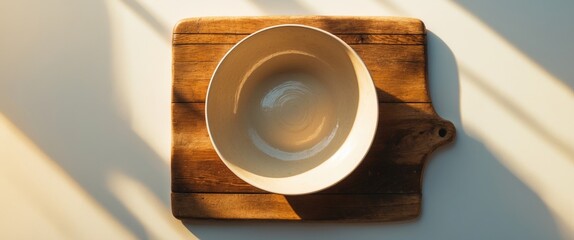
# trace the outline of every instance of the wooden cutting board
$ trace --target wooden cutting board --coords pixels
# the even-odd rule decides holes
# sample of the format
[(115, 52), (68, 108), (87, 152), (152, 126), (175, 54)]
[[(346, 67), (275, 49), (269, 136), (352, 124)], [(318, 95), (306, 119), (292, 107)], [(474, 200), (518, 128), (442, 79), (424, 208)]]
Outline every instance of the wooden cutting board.
[[(427, 89), (426, 37), (424, 24), (420, 20), (405, 18), (371, 17), (241, 17), (237, 18), (198, 18), (186, 19), (175, 25), (173, 37), (172, 154), (172, 209), (174, 216), (180, 219), (256, 219), (281, 220), (373, 221), (400, 221), (419, 217), (421, 206), (422, 175), (426, 156), (438, 147), (454, 140), (455, 132), (453, 124), (440, 118), (434, 111)], [(379, 102), (379, 126), (371, 149), (362, 163), (351, 175), (336, 185), (318, 193), (298, 196), (286, 196), (265, 192), (246, 183), (234, 175), (221, 161), (212, 147), (206, 128), (204, 113), (205, 97), (210, 78), (216, 66), (225, 53), (236, 43), (251, 33), (265, 27), (289, 23), (303, 24), (320, 28), (335, 34), (350, 45), (361, 57), (370, 71), (377, 90)]]

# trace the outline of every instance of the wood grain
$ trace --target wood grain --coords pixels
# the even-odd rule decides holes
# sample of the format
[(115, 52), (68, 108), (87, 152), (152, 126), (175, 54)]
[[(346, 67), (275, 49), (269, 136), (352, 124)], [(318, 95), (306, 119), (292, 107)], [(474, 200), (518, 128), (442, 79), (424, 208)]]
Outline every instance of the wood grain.
[[(380, 34), (339, 34), (335, 35), (350, 45), (361, 44), (376, 44), (399, 45), (423, 45), (425, 40), (425, 35), (396, 34), (392, 35)], [(202, 33), (200, 34), (173, 34), (173, 45), (201, 44), (234, 44), (248, 36), (248, 34), (218, 34)]]
[[(362, 58), (370, 73), (376, 86), (379, 90), (378, 98), (380, 102), (431, 102), (428, 94), (425, 76), (426, 63), (424, 61), (424, 46), (411, 46), (416, 47), (413, 51), (412, 47), (398, 46), (402, 48), (393, 51), (402, 53), (393, 56), (395, 59), (401, 57), (398, 55), (408, 55), (403, 59), (419, 59), (416, 61), (393, 61), (382, 56), (377, 57), (369, 56), (369, 48), (365, 49), (357, 45), (356, 50)], [(174, 62), (173, 67), (173, 83), (172, 102), (204, 102), (209, 81), (218, 62), (195, 61), (185, 62)], [(193, 49), (198, 48), (190, 53), (188, 49), (183, 52), (175, 52), (180, 55), (185, 54), (191, 55), (195, 54), (199, 54), (202, 45), (194, 45)], [(373, 51), (385, 51), (390, 49), (375, 47)], [(211, 53), (214, 58), (223, 56), (225, 51), (219, 54)], [(206, 56), (200, 57), (189, 57), (188, 55), (187, 59), (193, 58), (206, 60)], [(403, 52), (400, 50), (411, 49), (411, 52)], [(417, 56), (408, 56), (410, 53)], [(386, 55), (392, 55), (391, 51)]]
[(319, 28), (335, 34), (365, 33), (372, 34), (425, 34), (425, 29), (424, 24), (418, 19), (395, 17), (337, 17), (315, 16), (296, 16), (292, 17), (223, 17), (197, 18), (185, 19), (179, 22), (174, 28), (174, 33), (213, 33), (236, 34), (249, 34), (266, 27), (282, 24), (302, 24)]
[[(366, 61), (375, 62), (385, 61), (414, 62), (423, 62), (425, 57), (422, 45), (395, 45), (373, 44), (362, 44), (350, 46)], [(191, 44), (187, 45), (173, 45), (174, 62), (213, 62), (222, 58), (225, 54), (233, 45), (221, 44), (214, 45), (198, 44)], [(373, 56), (370, 52), (379, 52), (381, 55)]]
[[(426, 74), (426, 38), (424, 24), (418, 19), (377, 17), (245, 17), (235, 18), (221, 17), (186, 19), (175, 25), (173, 39), (172, 138), (171, 168), (172, 186), (172, 208), (174, 216), (181, 219), (233, 219), (339, 221), (400, 221), (416, 218), (420, 213), (422, 178), (427, 155), (438, 147), (453, 141), (456, 131), (453, 124), (436, 115), (428, 94)], [(379, 113), (379, 126), (370, 151), (356, 170), (341, 182), (332, 187), (318, 193), (299, 196), (286, 196), (267, 193), (246, 183), (233, 174), (221, 161), (211, 145), (204, 118), (205, 97), (210, 78), (221, 57), (236, 43), (251, 33), (265, 27), (286, 23), (303, 24), (318, 27), (335, 34), (350, 45), (364, 61), (373, 78), (380, 104)]]
[(420, 212), (421, 194), (357, 194), (353, 195), (345, 194), (286, 196), (274, 194), (232, 194), (210, 193), (172, 193), (172, 210), (175, 217), (182, 219), (213, 219), (214, 215), (219, 219), (270, 220), (305, 220), (314, 221), (325, 220), (329, 221), (337, 220), (344, 216), (347, 221), (402, 221), (416, 218)]
[[(372, 145), (372, 149), (355, 172), (340, 183), (333, 187), (323, 191), (323, 193), (409, 193), (420, 192), (421, 188), (420, 181), (423, 161), (428, 151), (450, 141), (454, 135), (454, 125), (437, 118), (430, 103), (387, 103), (380, 105), (379, 120), (379, 127)], [(246, 183), (233, 174), (222, 162), (211, 145), (204, 118), (204, 103), (172, 103), (172, 114), (174, 140), (172, 150), (172, 192), (238, 192), (255, 193), (263, 191)], [(445, 135), (441, 137), (438, 133), (440, 129), (444, 129)], [(187, 162), (186, 159), (195, 159)]]

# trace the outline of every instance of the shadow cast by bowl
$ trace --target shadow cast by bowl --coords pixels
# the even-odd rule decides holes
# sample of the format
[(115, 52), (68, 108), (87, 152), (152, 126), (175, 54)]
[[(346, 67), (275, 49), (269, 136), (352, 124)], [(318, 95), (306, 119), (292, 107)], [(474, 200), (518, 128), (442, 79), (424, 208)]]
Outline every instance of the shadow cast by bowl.
[[(421, 177), (426, 160), (426, 156), (437, 148), (454, 140), (456, 133), (454, 126), (449, 122), (443, 120), (435, 115), (429, 103), (405, 103), (396, 98), (386, 98), (392, 100), (380, 103), (379, 124), (375, 138), (369, 152), (357, 169), (342, 181), (330, 188), (318, 193), (322, 197), (312, 196), (285, 196), (295, 212), (304, 220), (336, 219), (337, 216), (348, 221), (402, 221), (416, 218), (420, 212)], [(362, 204), (362, 206), (339, 207), (343, 201), (347, 204)], [(353, 199), (333, 194), (353, 194)], [(381, 93), (391, 96), (380, 89), (376, 89)]]

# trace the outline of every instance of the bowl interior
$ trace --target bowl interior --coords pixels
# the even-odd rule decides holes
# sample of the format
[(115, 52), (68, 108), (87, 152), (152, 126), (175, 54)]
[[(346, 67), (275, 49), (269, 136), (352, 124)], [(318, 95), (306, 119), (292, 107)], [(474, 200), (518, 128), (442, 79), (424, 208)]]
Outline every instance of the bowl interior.
[(375, 90), (367, 70), (358, 57), (347, 45), (332, 35), (317, 29), (296, 25), (282, 25), (262, 30), (248, 37), (232, 48), (219, 64), (210, 83), (206, 104), (206, 115), (209, 133), (215, 148), (224, 163), (238, 176), (249, 183), (264, 190), (286, 194), (299, 194), (320, 190), (335, 183), (351, 172), (366, 154), (366, 150), (357, 151), (356, 144), (370, 145), (376, 126), (376, 108), (374, 128), (371, 120), (367, 119), (368, 124), (362, 127), (373, 128), (359, 140), (357, 128), (358, 120), (365, 122), (365, 116), (360, 114), (361, 109), (365, 112), (365, 106), (377, 106)]

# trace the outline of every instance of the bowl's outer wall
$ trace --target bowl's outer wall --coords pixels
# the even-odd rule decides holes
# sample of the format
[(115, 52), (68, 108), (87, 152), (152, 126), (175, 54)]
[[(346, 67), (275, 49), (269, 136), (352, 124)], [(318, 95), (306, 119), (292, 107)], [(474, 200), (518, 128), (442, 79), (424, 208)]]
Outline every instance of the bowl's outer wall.
[[(340, 181), (357, 167), (368, 151), (377, 128), (378, 106), (376, 92), (371, 76), (360, 58), (346, 43), (328, 32), (304, 25), (279, 25), (265, 28), (245, 38), (236, 45), (222, 59), (215, 71), (209, 85), (206, 101), (206, 122), (211, 141), (218, 155), (233, 173), (243, 180), (254, 186), (278, 194), (298, 195), (320, 191)], [(329, 94), (323, 96), (330, 98), (321, 108), (333, 107), (332, 115), (326, 115), (321, 117), (335, 118), (331, 131), (333, 137), (323, 149), (311, 155), (309, 151), (300, 153), (300, 160), (278, 160), (283, 157), (292, 157), (297, 153), (281, 153), (258, 136), (256, 140), (252, 134), (266, 134), (265, 131), (271, 131), (278, 135), (283, 129), (261, 130), (265, 132), (254, 133), (259, 127), (253, 124), (262, 118), (251, 119), (254, 109), (261, 108), (257, 95), (268, 92), (256, 78), (252, 78), (254, 72), (263, 71), (274, 64), (265, 64), (279, 58), (278, 66), (288, 64), (287, 57), (297, 57), (300, 63), (302, 56), (316, 60), (304, 66), (310, 70), (331, 69), (333, 77), (305, 83), (312, 87), (312, 83), (322, 82), (315, 96), (321, 95), (319, 92), (328, 88)], [(297, 141), (291, 132), (282, 137), (281, 141)], [(312, 134), (315, 130), (298, 132), (298, 134)]]

